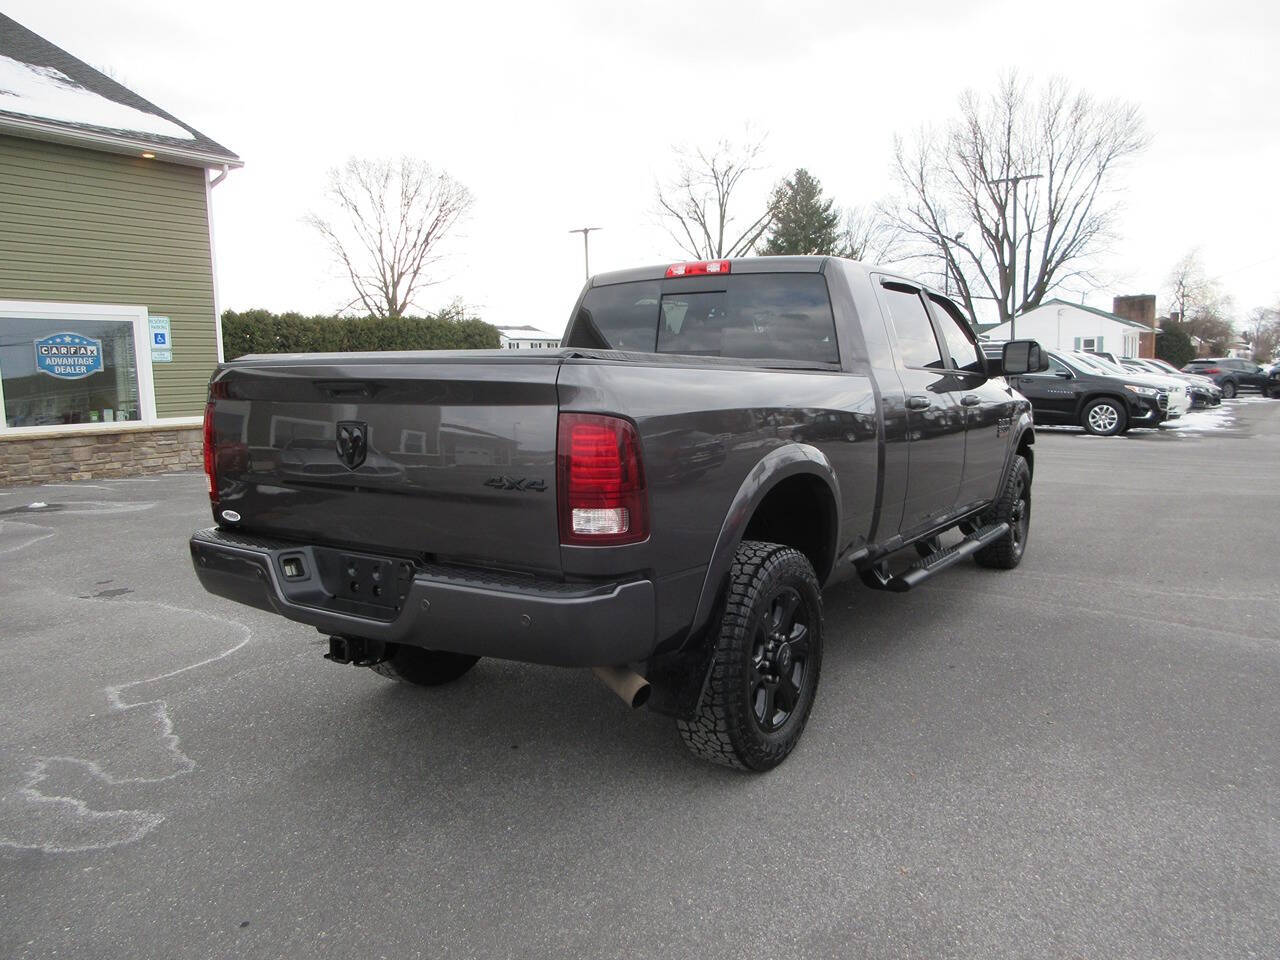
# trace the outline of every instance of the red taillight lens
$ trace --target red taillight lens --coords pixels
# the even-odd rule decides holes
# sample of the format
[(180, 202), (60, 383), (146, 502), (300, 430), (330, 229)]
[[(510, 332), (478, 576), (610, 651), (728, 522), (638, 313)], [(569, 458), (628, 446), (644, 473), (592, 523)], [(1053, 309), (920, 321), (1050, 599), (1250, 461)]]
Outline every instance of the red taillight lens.
[(562, 413), (559, 418), (557, 448), (557, 466), (561, 543), (568, 545), (612, 545), (638, 542), (647, 539), (649, 532), (647, 497), (638, 436), (633, 424), (621, 418), (598, 415)]
[(727, 274), (731, 272), (731, 262), (727, 260), (717, 260), (713, 261), (692, 262), (672, 264), (667, 268), (666, 277), (671, 278), (701, 275), (712, 275)]
[(208, 482), (208, 489), (211, 502), (215, 504), (218, 502), (218, 494), (216, 460), (214, 424), (214, 402), (209, 402), (206, 406), (203, 425), (203, 455), (204, 469)]
[(1222, 372), (1220, 368), (1216, 367), (1212, 367), (1207, 369), (1202, 372), (1208, 374), (1218, 374)]

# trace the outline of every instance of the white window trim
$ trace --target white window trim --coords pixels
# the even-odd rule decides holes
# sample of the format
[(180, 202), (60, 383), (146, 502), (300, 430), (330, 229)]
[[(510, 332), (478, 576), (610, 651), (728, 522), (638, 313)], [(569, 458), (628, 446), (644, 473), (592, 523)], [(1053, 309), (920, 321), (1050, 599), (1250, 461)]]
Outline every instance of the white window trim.
[(148, 310), (145, 306), (0, 300), (0, 327), (9, 319), (31, 319), (74, 322), (89, 320), (133, 323), (133, 328), (141, 420), (91, 423), (41, 425), (9, 428), (4, 412), (3, 381), (0, 377), (0, 436), (11, 436), (87, 432), (117, 432), (132, 428), (153, 426), (171, 421), (159, 421), (156, 415)]

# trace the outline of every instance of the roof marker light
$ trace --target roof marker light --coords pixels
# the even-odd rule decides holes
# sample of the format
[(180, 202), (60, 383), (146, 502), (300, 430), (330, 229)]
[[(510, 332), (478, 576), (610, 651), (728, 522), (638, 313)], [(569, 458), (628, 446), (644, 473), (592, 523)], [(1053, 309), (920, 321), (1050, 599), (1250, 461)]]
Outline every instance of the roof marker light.
[(666, 277), (671, 278), (690, 276), (727, 274), (731, 272), (731, 260), (713, 260), (711, 261), (688, 262), (672, 264), (667, 268)]

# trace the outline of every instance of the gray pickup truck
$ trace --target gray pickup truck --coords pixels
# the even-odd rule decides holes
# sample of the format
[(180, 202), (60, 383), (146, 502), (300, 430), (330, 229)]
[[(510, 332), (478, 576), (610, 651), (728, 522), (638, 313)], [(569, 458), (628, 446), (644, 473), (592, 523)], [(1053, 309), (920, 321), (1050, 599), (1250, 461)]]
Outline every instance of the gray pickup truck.
[(996, 569), (1017, 566), (1028, 539), (1034, 438), (1030, 406), (1002, 377), (1046, 368), (1034, 341), (1011, 341), (998, 359), (985, 359), (962, 312), (943, 295), (892, 272), (833, 257), (775, 257), (674, 264), (597, 275), (582, 290), (560, 349), (252, 356), (219, 366), (212, 379), (205, 423), (205, 462), (215, 526), (195, 533), (189, 545), (199, 581), (211, 592), (315, 627), (330, 637), (328, 659), (366, 666), (388, 677), (427, 686), (454, 681), (484, 656), (594, 670), (623, 700), (673, 716), (690, 750), (709, 760), (749, 770), (769, 769), (785, 759), (801, 735), (817, 689), (823, 649), (822, 588), (856, 575), (875, 588), (902, 592), (967, 556)]

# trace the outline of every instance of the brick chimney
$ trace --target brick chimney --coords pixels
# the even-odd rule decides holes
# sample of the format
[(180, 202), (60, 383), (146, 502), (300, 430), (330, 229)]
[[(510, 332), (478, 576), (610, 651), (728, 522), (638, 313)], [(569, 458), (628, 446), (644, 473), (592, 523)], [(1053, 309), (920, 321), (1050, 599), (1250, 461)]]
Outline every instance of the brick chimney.
[(1147, 294), (1141, 295), (1116, 296), (1113, 300), (1113, 313), (1125, 319), (1142, 325), (1147, 329), (1139, 336), (1139, 357), (1152, 359), (1155, 355), (1155, 316), (1156, 296)]

